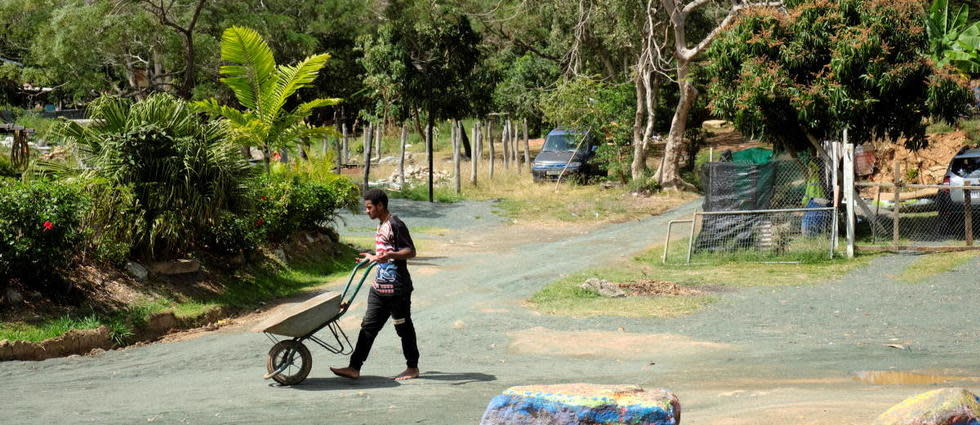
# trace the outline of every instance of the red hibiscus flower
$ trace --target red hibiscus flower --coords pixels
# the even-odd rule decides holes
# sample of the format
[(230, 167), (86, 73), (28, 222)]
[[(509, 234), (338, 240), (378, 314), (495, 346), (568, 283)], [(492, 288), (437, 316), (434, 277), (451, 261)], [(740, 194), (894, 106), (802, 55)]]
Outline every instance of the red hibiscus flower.
[(43, 230), (44, 228), (43, 232), (45, 232), (53, 229), (54, 225), (53, 223), (49, 221), (46, 221), (42, 224)]

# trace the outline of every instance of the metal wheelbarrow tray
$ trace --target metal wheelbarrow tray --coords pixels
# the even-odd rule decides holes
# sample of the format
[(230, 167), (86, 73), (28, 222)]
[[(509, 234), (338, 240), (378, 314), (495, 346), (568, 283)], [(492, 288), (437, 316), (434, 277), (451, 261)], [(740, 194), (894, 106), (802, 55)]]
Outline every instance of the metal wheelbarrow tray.
[[(311, 341), (333, 353), (347, 355), (353, 351), (353, 346), (337, 322), (347, 311), (375, 264), (365, 260), (355, 266), (342, 292), (332, 291), (323, 293), (301, 303), (284, 306), (254, 327), (251, 331), (264, 333), (274, 344), (267, 357), (267, 372), (264, 379), (271, 378), (283, 385), (295, 385), (306, 379), (312, 367), (312, 357), (309, 350), (302, 342)], [(333, 338), (331, 343), (314, 335), (325, 328), (329, 330)], [(351, 291), (351, 286), (360, 269), (367, 265), (356, 287)], [(281, 340), (276, 336), (291, 338)]]

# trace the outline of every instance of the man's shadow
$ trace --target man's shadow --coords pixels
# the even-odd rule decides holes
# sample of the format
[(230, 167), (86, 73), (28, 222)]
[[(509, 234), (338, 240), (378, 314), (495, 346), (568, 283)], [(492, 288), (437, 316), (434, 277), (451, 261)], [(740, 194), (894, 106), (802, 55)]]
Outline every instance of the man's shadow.
[(362, 375), (359, 379), (353, 380), (340, 377), (321, 377), (309, 378), (297, 385), (289, 387), (296, 390), (315, 391), (349, 390), (394, 387), (405, 384), (420, 383), (443, 383), (454, 386), (463, 385), (476, 382), (487, 382), (497, 380), (494, 375), (479, 373), (449, 373), (437, 371), (423, 371), (419, 377), (411, 380), (398, 382), (389, 377)]

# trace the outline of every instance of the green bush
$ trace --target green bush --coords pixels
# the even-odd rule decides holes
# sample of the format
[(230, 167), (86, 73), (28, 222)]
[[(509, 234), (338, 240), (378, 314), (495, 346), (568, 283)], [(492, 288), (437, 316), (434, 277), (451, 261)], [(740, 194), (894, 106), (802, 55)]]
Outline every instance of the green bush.
[(7, 155), (0, 155), (0, 177), (17, 177), (18, 173), (11, 163)]
[(260, 227), (249, 217), (225, 212), (218, 217), (202, 238), (205, 248), (214, 253), (226, 255), (233, 255), (255, 251), (261, 241), (261, 234)]
[(56, 276), (60, 270), (73, 260), (77, 243), (83, 238), (80, 230), (81, 212), (86, 210), (87, 199), (79, 188), (62, 182), (34, 181), (26, 183), (7, 179), (0, 182), (0, 285), (14, 278), (23, 283), (44, 283)]
[(103, 97), (90, 105), (89, 110), (95, 123), (85, 127), (72, 123), (62, 129), (62, 135), (70, 141), (76, 141), (84, 153), (83, 160), (90, 167), (85, 176), (98, 183), (106, 194), (90, 217), (91, 227), (99, 233), (115, 234), (110, 240), (130, 243), (134, 254), (155, 257), (179, 255), (197, 246), (201, 241), (197, 240), (223, 211), (245, 212), (246, 182), (252, 174), (238, 148), (229, 142), (226, 127), (214, 122), (202, 122), (183, 100), (165, 94), (157, 94), (132, 104), (122, 99)]
[(326, 231), (342, 209), (350, 209), (356, 207), (358, 200), (358, 188), (346, 178), (339, 176), (329, 179), (322, 179), (317, 181), (305, 180), (298, 176), (270, 175), (257, 179), (255, 216), (252, 221), (256, 226), (261, 228), (267, 240), (274, 242), (284, 241), (297, 231)]

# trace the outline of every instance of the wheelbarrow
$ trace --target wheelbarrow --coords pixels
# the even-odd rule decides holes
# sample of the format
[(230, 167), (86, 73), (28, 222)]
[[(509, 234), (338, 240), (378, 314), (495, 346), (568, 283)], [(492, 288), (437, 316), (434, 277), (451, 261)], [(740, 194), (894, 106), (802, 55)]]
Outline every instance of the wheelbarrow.
[[(338, 321), (347, 311), (375, 264), (367, 259), (355, 265), (342, 293), (331, 291), (323, 293), (304, 302), (281, 309), (253, 328), (252, 331), (264, 333), (274, 344), (267, 356), (265, 379), (273, 379), (281, 385), (295, 385), (306, 379), (312, 367), (312, 356), (304, 342), (310, 341), (335, 354), (348, 355), (353, 351), (353, 347)], [(351, 286), (360, 269), (367, 266), (355, 288), (351, 292)], [(331, 335), (325, 340), (315, 334), (324, 329), (328, 329)]]

